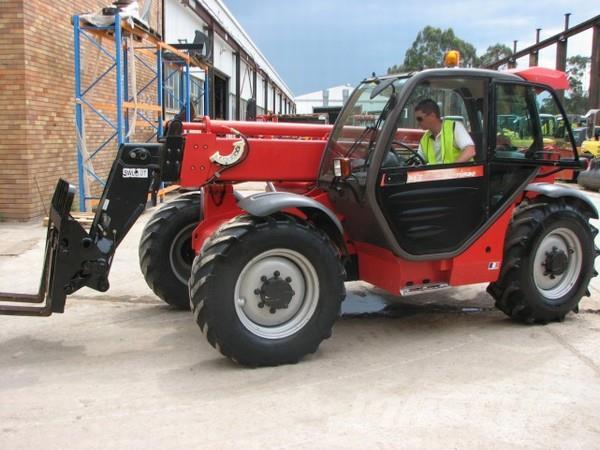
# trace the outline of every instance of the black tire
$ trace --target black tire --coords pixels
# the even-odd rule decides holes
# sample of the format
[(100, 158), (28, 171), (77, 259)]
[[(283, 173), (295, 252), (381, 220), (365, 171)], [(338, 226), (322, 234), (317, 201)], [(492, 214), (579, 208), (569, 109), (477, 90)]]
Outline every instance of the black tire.
[(145, 227), (139, 244), (139, 259), (142, 272), (148, 285), (158, 297), (167, 303), (180, 309), (190, 309), (188, 282), (191, 271), (191, 267), (195, 255), (191, 246), (191, 234), (195, 227), (202, 219), (202, 193), (187, 194), (164, 205), (155, 213)]
[(583, 187), (585, 189), (596, 191), (600, 190), (600, 158), (596, 157), (592, 157), (590, 154), (588, 166), (586, 170), (579, 173), (577, 182), (579, 186)]
[(518, 207), (509, 227), (505, 242), (504, 259), (499, 280), (489, 285), (488, 292), (496, 299), (496, 306), (514, 320), (526, 323), (547, 323), (551, 321), (562, 321), (569, 312), (578, 310), (578, 305), (583, 295), (590, 295), (588, 287), (591, 278), (596, 275), (594, 268), (594, 261), (599, 251), (594, 244), (594, 238), (598, 231), (589, 223), (588, 218), (578, 208), (562, 199), (550, 199), (540, 198), (530, 203), (524, 203)]
[[(340, 313), (341, 303), (345, 296), (345, 272), (338, 253), (327, 235), (306, 222), (286, 214), (278, 214), (264, 219), (245, 215), (236, 217), (224, 225), (207, 241), (200, 256), (195, 259), (190, 280), (190, 297), (195, 318), (211, 345), (227, 357), (247, 366), (268, 366), (295, 363), (305, 355), (316, 351), (320, 343), (331, 335), (333, 325)], [(286, 284), (292, 289), (287, 306), (272, 308), (270, 302), (281, 297), (264, 295), (265, 287), (274, 280), (286, 289)]]

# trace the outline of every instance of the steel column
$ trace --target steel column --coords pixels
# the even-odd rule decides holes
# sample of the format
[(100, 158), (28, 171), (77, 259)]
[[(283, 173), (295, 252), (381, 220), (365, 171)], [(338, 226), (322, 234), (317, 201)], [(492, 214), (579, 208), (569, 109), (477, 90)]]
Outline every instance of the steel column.
[(241, 67), (240, 54), (238, 51), (235, 55), (235, 74), (236, 78), (235, 89), (236, 93), (235, 102), (235, 115), (234, 119), (239, 121), (241, 117), (240, 106), (241, 108), (241, 103), (240, 99), (241, 95)]
[[(556, 69), (562, 71), (566, 71), (567, 57), (567, 40), (568, 40), (566, 35), (561, 35), (557, 41), (556, 54)], [(569, 28), (569, 18), (570, 14), (565, 14), (565, 33)], [(562, 90), (557, 92), (557, 95), (562, 103), (564, 99), (564, 90)]]
[(190, 66), (189, 61), (186, 61), (185, 69), (184, 73), (185, 79), (185, 98), (186, 118), (187, 122), (191, 122), (191, 79)]
[(83, 153), (83, 106), (81, 103), (81, 69), (80, 60), (81, 54), (80, 31), (80, 21), (79, 16), (74, 16), (74, 50), (75, 72), (75, 105), (77, 142), (76, 147), (77, 152), (78, 172), (79, 200), (79, 209), (82, 213), (86, 211), (85, 196), (86, 196), (85, 187), (85, 178)]
[(204, 115), (207, 116), (209, 115), (209, 107), (210, 103), (209, 98), (210, 100), (209, 91), (209, 71), (205, 70), (204, 91)]
[(122, 39), (121, 18), (118, 13), (115, 17), (115, 43), (116, 75), (116, 97), (117, 133), (118, 145), (124, 144), (123, 125), (124, 120), (123, 117), (123, 69), (122, 59), (123, 55), (122, 48)]
[(158, 47), (156, 52), (157, 58), (157, 100), (158, 104), (161, 108), (161, 111), (158, 115), (157, 136), (160, 137), (163, 135), (164, 131), (163, 126), (164, 110), (164, 106), (163, 99), (164, 101), (163, 82), (163, 67), (162, 48)]
[(593, 28), (592, 50), (591, 59), (590, 86), (589, 84), (589, 109), (596, 109), (600, 108), (600, 23), (597, 23)]

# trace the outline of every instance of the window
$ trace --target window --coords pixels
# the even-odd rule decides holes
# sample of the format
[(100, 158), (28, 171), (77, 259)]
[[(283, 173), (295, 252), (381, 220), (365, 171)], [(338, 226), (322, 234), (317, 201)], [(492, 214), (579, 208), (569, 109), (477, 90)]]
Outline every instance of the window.
[(241, 98), (240, 101), (240, 120), (246, 120), (247, 106), (247, 100), (245, 100)]
[(407, 103), (406, 108), (401, 117), (400, 127), (419, 128), (414, 113), (414, 108), (422, 99), (433, 99), (440, 109), (441, 118), (461, 122), (470, 133), (471, 131), (471, 126), (466, 106), (462, 97), (456, 92), (441, 86), (433, 87), (429, 84), (419, 86), (415, 91)]
[(177, 69), (167, 66), (166, 69), (166, 74), (164, 86), (164, 102), (165, 108), (168, 112), (177, 113), (181, 108), (180, 104), (181, 88), (181, 74)]
[[(430, 165), (454, 163), (466, 153), (472, 154), (473, 145), (475, 148), (475, 160), (482, 159), (484, 151), (484, 120), (485, 114), (483, 107), (486, 94), (486, 81), (482, 79), (456, 78), (431, 78), (417, 86), (403, 107), (400, 117), (393, 149), (402, 161), (411, 165), (416, 161)], [(423, 141), (424, 133), (431, 137), (428, 141)], [(423, 160), (414, 156), (417, 151)]]
[(236, 115), (236, 100), (237, 96), (235, 94), (231, 93), (229, 97), (229, 103), (230, 107), (229, 116), (231, 120), (235, 120), (237, 116)]
[(533, 118), (529, 100), (531, 92), (529, 87), (516, 84), (498, 84), (496, 88), (496, 102), (495, 106), (496, 116), (495, 157), (499, 158), (520, 159), (525, 158), (533, 147), (535, 139), (535, 130), (533, 126)]
[(554, 159), (562, 157), (573, 158), (572, 148), (566, 125), (567, 121), (561, 112), (556, 99), (548, 90), (538, 90), (536, 93), (536, 102), (538, 113), (543, 144), (543, 151), (538, 154), (538, 158), (550, 159)]
[(496, 86), (496, 110), (495, 157), (501, 159), (557, 160), (563, 157), (573, 158), (572, 148), (566, 127), (566, 118), (562, 115), (556, 99), (551, 92), (546, 89), (515, 84), (501, 84)]
[(203, 85), (204, 81), (193, 76), (191, 78), (191, 102), (193, 106), (195, 114), (198, 116), (204, 116), (204, 89)]

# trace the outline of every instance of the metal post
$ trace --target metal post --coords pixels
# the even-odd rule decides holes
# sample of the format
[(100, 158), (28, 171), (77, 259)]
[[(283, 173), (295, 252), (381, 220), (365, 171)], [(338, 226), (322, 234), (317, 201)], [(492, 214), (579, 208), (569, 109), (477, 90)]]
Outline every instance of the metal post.
[[(539, 62), (539, 51), (536, 49), (530, 53), (529, 58), (529, 65), (530, 67), (537, 66)], [(536, 44), (538, 44), (540, 39), (540, 34), (541, 28), (537, 28), (536, 31)]]
[(186, 121), (189, 122), (191, 121), (191, 70), (189, 61), (187, 59), (185, 69), (185, 97), (186, 117)]
[(80, 101), (81, 97), (81, 69), (80, 60), (81, 56), (80, 35), (80, 21), (79, 16), (73, 16), (74, 30), (74, 54), (75, 76), (75, 105), (77, 142), (76, 146), (77, 150), (78, 176), (79, 194), (79, 208), (81, 212), (86, 212), (86, 202), (84, 162), (82, 153), (83, 137), (83, 106)]
[(204, 91), (204, 114), (205, 116), (209, 116), (209, 85), (209, 73), (208, 69), (205, 70)]
[(116, 54), (115, 52), (116, 66), (116, 99), (117, 103), (116, 107), (117, 111), (117, 137), (119, 146), (124, 143), (123, 126), (124, 119), (123, 118), (123, 80), (122, 47), (122, 36), (121, 19), (119, 13), (115, 17), (115, 46)]
[(234, 120), (241, 120), (241, 110), (240, 112), (241, 103), (240, 98), (241, 100), (241, 66), (240, 51), (235, 54), (235, 75), (236, 79), (235, 88), (235, 111)]
[[(129, 87), (129, 62), (128, 60), (129, 56), (129, 52), (128, 47), (126, 44), (124, 48), (123, 59), (123, 90), (124, 102), (130, 102)], [(125, 138), (128, 142), (129, 139), (127, 137), (129, 134), (130, 113), (129, 109), (124, 109), (124, 120)]]
[[(567, 37), (562, 34), (557, 42), (556, 53), (556, 69), (562, 71), (566, 71), (567, 55)], [(570, 12), (565, 15), (565, 31), (567, 31), (569, 26), (569, 20)], [(564, 89), (557, 92), (558, 99), (562, 102), (564, 99)]]
[[(556, 63), (556, 70), (566, 71), (567, 49), (567, 38), (565, 35), (561, 35), (558, 40), (557, 44)], [(569, 19), (570, 13), (565, 14), (565, 31), (567, 31), (569, 26)]]
[(161, 109), (158, 115), (157, 137), (162, 137), (164, 132), (163, 125), (163, 115), (164, 111), (163, 104), (163, 95), (164, 97), (163, 88), (163, 69), (162, 52), (162, 48), (157, 47), (157, 99), (158, 105)]
[[(516, 68), (517, 64), (516, 62), (516, 58), (512, 57), (510, 61), (509, 59), (508, 68), (511, 69), (512, 69)], [(514, 40), (513, 43), (513, 55), (516, 54), (517, 50), (517, 40)]]
[(268, 79), (265, 75), (265, 78), (263, 78), (264, 86), (264, 114), (267, 114), (268, 112)]
[(184, 108), (186, 107), (185, 102), (185, 91), (184, 76), (183, 69), (179, 71), (179, 66), (177, 66), (176, 73), (178, 80), (177, 80), (179, 84), (179, 92), (178, 104), (180, 108)]
[(259, 67), (255, 66), (253, 71), (252, 88), (252, 97), (256, 105), (257, 99), (257, 74), (258, 68)]
[(593, 28), (591, 63), (589, 94), (589, 109), (596, 109), (600, 108), (600, 23), (597, 23)]

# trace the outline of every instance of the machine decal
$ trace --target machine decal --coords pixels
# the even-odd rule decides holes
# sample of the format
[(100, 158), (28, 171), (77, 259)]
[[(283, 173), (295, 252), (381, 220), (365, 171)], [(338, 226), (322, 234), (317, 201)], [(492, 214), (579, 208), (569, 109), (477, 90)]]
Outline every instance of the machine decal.
[(123, 178), (148, 178), (148, 169), (146, 168), (123, 168)]
[(241, 158), (244, 154), (245, 146), (245, 142), (242, 140), (233, 143), (233, 150), (230, 154), (225, 156), (221, 155), (219, 151), (215, 152), (210, 158), (210, 161), (218, 164), (222, 166), (228, 166), (236, 164)]
[(417, 183), (421, 182), (445, 180), (461, 178), (469, 178), (482, 177), (484, 172), (483, 166), (478, 166), (472, 167), (461, 167), (444, 169), (409, 172), (407, 175), (407, 183)]

